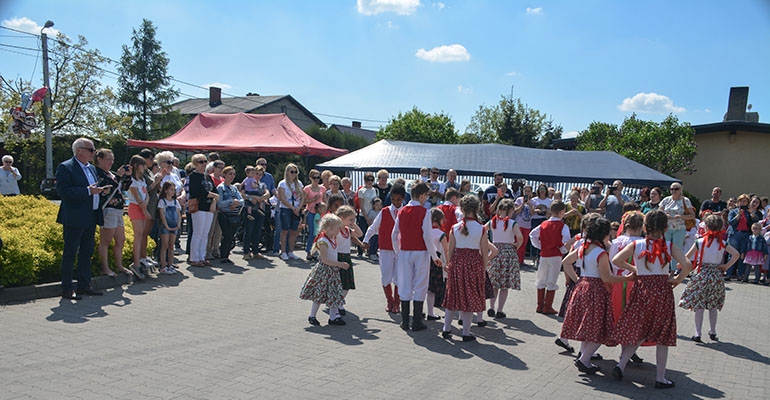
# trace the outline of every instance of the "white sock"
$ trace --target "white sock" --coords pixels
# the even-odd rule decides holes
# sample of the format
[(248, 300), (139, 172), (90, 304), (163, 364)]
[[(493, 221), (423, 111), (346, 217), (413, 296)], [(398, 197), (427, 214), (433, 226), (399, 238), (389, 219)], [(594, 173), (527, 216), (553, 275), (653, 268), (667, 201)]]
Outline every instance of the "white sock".
[(656, 380), (663, 383), (668, 383), (669, 381), (665, 377), (667, 360), (668, 350), (668, 346), (660, 345), (656, 345)]
[(454, 310), (447, 310), (449, 309), (445, 310), (445, 315), (443, 327), (443, 332), (447, 332), (451, 331), (451, 325), (453, 318), (454, 314)]
[(500, 289), (499, 292), (497, 299), (498, 306), (497, 310), (498, 312), (502, 312), (508, 295), (508, 289)]
[(485, 319), (483, 319), (484, 312), (477, 312), (476, 315), (476, 322), (481, 322)]
[(700, 337), (702, 336), (702, 326), (704, 315), (704, 310), (702, 309), (697, 309), (696, 308), (694, 317), (695, 329), (695, 336)]
[[(347, 294), (348, 294), (349, 290), (343, 290), (343, 299), (346, 298)], [(338, 308), (341, 310), (345, 310), (344, 305), (342, 305)]]
[(310, 316), (308, 317), (312, 318), (316, 318), (317, 313), (320, 307), (320, 304), (316, 302), (312, 302)]
[(718, 314), (718, 309), (716, 308), (711, 308), (713, 309), (709, 309), (709, 314), (710, 332), (708, 333), (716, 335), (716, 329)]
[(331, 307), (329, 311), (329, 318), (332, 320), (336, 319), (340, 317), (339, 310), (337, 307)]
[(435, 316), (434, 311), (435, 294), (432, 292), (428, 291), (427, 294), (426, 298), (427, 308), (427, 315), (430, 316)]
[(498, 293), (499, 289), (494, 289), (493, 287), (493, 296), (490, 300), (489, 298), (489, 309), (495, 310), (495, 305), (498, 295)]
[(461, 318), (463, 320), (463, 324), (462, 335), (465, 336), (469, 336), (470, 334), (470, 328), (472, 324), (473, 313), (471, 312), (460, 312)]
[(587, 342), (581, 342), (581, 348), (580, 346), (581, 356), (580, 361), (586, 366), (591, 366), (592, 364), (590, 359), (593, 355), (598, 349), (601, 345), (599, 343)]
[(621, 346), (622, 351), (621, 352), (621, 356), (618, 365), (623, 372), (627, 364), (632, 355), (635, 353), (639, 346), (639, 344), (635, 345), (627, 345)]

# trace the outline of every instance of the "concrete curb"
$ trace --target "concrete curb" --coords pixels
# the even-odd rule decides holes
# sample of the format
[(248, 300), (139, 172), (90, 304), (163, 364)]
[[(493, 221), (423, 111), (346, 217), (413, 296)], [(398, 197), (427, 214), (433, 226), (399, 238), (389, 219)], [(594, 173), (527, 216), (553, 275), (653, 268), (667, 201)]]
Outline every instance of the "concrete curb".
[[(57, 297), (61, 295), (61, 282), (10, 288), (0, 287), (0, 303), (2, 305), (27, 302), (42, 298), (46, 298)], [(96, 290), (101, 290), (126, 284), (127, 285), (133, 284), (133, 275), (124, 274), (120, 273), (114, 277), (104, 276), (99, 276), (92, 278), (92, 287)]]

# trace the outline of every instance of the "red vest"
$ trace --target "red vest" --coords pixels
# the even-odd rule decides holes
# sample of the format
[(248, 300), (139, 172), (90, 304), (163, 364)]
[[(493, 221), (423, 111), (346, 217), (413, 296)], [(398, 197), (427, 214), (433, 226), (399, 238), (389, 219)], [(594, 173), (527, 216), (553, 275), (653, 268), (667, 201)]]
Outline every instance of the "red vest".
[(444, 216), (444, 221), (441, 227), (445, 234), (449, 235), (453, 225), (458, 222), (456, 216), (455, 212), (456, 206), (453, 204), (443, 204), (437, 207), (443, 212)]
[(384, 250), (388, 250), (393, 251), (393, 248), (391, 236), (393, 229), (395, 225), (395, 221), (392, 216), (390, 206), (381, 209), (381, 217), (378, 234), (379, 236), (378, 243), (379, 249)]
[(562, 256), (560, 249), (564, 244), (562, 241), (562, 230), (565, 225), (563, 221), (552, 221), (548, 220), (541, 223), (540, 227), (541, 257), (547, 257)]
[(402, 208), (398, 213), (399, 228), (401, 237), (400, 246), (401, 250), (414, 251), (426, 251), (427, 249), (423, 236), (422, 224), (427, 212), (426, 208), (420, 205), (415, 206), (407, 206)]

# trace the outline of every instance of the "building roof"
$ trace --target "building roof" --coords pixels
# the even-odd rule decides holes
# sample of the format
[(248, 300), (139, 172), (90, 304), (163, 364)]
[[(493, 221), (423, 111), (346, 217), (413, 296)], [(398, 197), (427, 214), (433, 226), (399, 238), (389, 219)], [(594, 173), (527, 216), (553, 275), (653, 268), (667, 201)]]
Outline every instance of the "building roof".
[(725, 122), (721, 122), (697, 125), (691, 125), (695, 130), (695, 134), (706, 134), (710, 133), (739, 131), (761, 133), (770, 133), (770, 124), (744, 121), (727, 121)]
[(350, 134), (361, 137), (365, 139), (370, 143), (375, 142), (376, 138), (377, 131), (374, 131), (366, 129), (349, 126), (346, 125), (332, 124), (329, 129), (335, 129), (342, 133)]
[(439, 144), (381, 140), (373, 144), (330, 161), (318, 164), (317, 168), (340, 170), (376, 171), (383, 168), (396, 173), (414, 173), (424, 166), (436, 167), (442, 170), (455, 169), (459, 175), (491, 175), (496, 172), (502, 172), (506, 178), (522, 178), (550, 182), (592, 182), (599, 178), (606, 182), (620, 179), (627, 185), (667, 185), (678, 180), (613, 152), (605, 151), (566, 151), (526, 148), (499, 144)]
[(211, 107), (209, 98), (197, 98), (184, 100), (170, 105), (171, 110), (178, 111), (182, 114), (187, 115), (196, 115), (201, 113), (224, 114), (247, 113), (253, 113), (260, 108), (283, 99), (287, 99), (295, 105), (321, 127), (327, 126), (311, 112), (303, 106), (290, 95), (276, 95), (272, 96), (255, 96), (221, 97), (221, 104)]

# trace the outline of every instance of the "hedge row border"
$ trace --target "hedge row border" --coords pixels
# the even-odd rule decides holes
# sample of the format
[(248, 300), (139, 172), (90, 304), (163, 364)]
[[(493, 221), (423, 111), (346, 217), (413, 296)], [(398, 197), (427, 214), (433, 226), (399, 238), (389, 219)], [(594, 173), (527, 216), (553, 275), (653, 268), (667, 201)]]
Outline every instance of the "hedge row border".
[[(18, 287), (9, 287), (7, 288), (0, 286), (0, 305), (6, 305), (24, 303), (44, 298), (60, 297), (62, 293), (61, 282), (51, 283)], [(92, 278), (92, 287), (96, 290), (102, 290), (124, 285), (129, 285), (133, 284), (133, 276), (128, 274), (120, 273), (114, 277), (104, 276), (99, 276)]]

